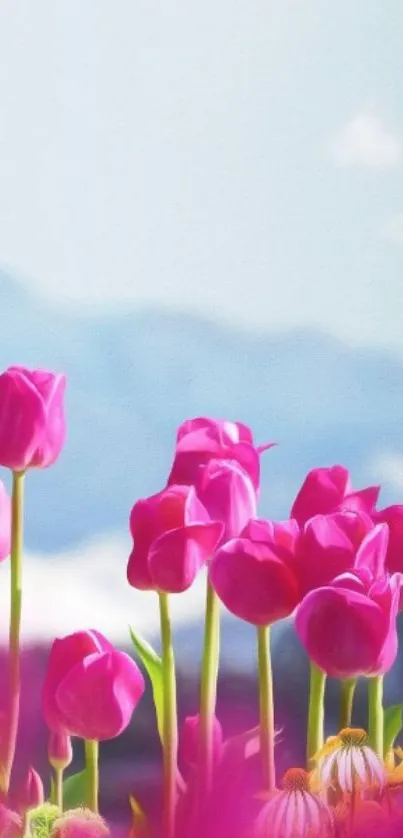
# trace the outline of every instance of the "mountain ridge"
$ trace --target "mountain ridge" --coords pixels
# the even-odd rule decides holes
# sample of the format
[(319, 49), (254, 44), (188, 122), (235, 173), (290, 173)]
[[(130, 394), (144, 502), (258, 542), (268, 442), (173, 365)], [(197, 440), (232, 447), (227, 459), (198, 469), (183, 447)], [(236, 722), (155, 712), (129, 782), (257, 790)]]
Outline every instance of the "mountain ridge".
[[(0, 271), (0, 311), (2, 315), (2, 336), (0, 344), (0, 368), (16, 363), (66, 371), (68, 379), (67, 397), (68, 441), (59, 462), (49, 471), (29, 475), (27, 506), (27, 544), (32, 549), (53, 553), (103, 532), (126, 530), (129, 510), (135, 499), (161, 489), (170, 468), (177, 425), (189, 416), (202, 415), (240, 419), (251, 426), (258, 442), (275, 441), (280, 445), (262, 457), (261, 513), (274, 517), (285, 517), (305, 472), (313, 466), (341, 461), (351, 469), (355, 485), (374, 482), (373, 463), (385, 450), (390, 456), (403, 449), (403, 362), (395, 354), (372, 348), (352, 349), (337, 338), (307, 328), (263, 335), (248, 333), (193, 315), (154, 309), (91, 317), (62, 310), (30, 292)], [(384, 500), (394, 499), (391, 486), (386, 486)]]

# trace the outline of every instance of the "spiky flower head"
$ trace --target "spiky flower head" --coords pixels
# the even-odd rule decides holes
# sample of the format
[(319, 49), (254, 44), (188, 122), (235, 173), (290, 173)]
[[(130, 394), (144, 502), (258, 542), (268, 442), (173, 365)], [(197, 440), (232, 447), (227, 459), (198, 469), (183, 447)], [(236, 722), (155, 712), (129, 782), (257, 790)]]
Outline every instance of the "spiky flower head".
[(90, 810), (85, 808), (79, 808), (67, 811), (54, 822), (51, 834), (51, 838), (103, 838), (103, 836), (109, 836), (110, 832), (104, 819)]

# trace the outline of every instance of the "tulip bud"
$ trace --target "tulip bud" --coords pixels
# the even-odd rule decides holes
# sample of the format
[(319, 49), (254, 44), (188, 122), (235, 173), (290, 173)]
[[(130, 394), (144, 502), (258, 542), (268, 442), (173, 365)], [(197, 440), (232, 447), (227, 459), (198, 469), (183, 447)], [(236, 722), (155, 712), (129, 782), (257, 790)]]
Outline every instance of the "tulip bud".
[(110, 835), (110, 831), (102, 817), (87, 809), (79, 808), (66, 812), (54, 822), (51, 834), (51, 838), (99, 838)]
[(18, 796), (18, 809), (21, 814), (25, 813), (28, 810), (40, 806), (44, 801), (44, 790), (41, 778), (37, 772), (31, 767), (30, 767), (26, 776), (25, 780), (20, 789)]
[(57, 771), (63, 771), (71, 764), (73, 757), (71, 738), (63, 732), (56, 732), (50, 731), (48, 741), (48, 757), (50, 765)]
[[(198, 761), (200, 725), (199, 727), (199, 715), (186, 717), (181, 733), (179, 745), (179, 751), (180, 757), (184, 764), (192, 766), (196, 765)], [(216, 764), (221, 756), (223, 741), (223, 737), (221, 725), (218, 719), (214, 715), (213, 728), (213, 759)]]

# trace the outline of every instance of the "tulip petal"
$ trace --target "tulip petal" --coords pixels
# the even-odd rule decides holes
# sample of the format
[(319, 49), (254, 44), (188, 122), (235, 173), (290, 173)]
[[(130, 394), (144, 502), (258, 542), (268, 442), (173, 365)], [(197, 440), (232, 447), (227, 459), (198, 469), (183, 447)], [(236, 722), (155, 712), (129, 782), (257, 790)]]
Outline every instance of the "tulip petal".
[(58, 706), (65, 719), (66, 733), (86, 739), (101, 741), (117, 737), (128, 725), (133, 712), (145, 689), (144, 679), (134, 661), (124, 653), (114, 650), (87, 656), (70, 669), (57, 688), (55, 698)]
[(295, 625), (297, 633), (313, 662), (331, 677), (346, 678), (372, 673), (389, 634), (389, 616), (374, 602), (366, 596), (355, 591), (328, 586), (311, 591), (303, 600), (296, 613)]
[(61, 639), (57, 638), (53, 643), (50, 654), (42, 692), (42, 710), (46, 723), (50, 729), (56, 732), (63, 732), (63, 723), (61, 726), (61, 715), (55, 697), (57, 689), (67, 672), (86, 656), (114, 648), (105, 637), (95, 630), (86, 630), (69, 635)]
[(297, 581), (293, 572), (275, 553), (269, 545), (255, 544), (247, 539), (239, 538), (228, 542), (214, 555), (210, 568), (210, 580), (216, 592), (229, 611), (242, 619), (255, 625), (266, 625), (290, 615), (296, 606), (299, 598)]
[(318, 514), (326, 515), (334, 511), (344, 497), (349, 484), (349, 471), (340, 465), (336, 465), (328, 468), (316, 468), (309, 472), (305, 479), (292, 507), (291, 517), (296, 519), (302, 527), (309, 519)]
[(198, 573), (212, 555), (217, 544), (221, 537), (223, 529), (222, 524), (217, 522), (206, 524), (197, 524), (168, 532), (158, 538), (151, 547), (148, 558), (148, 566), (153, 585), (156, 589), (169, 593), (179, 593), (188, 589), (193, 583)]
[(354, 565), (357, 568), (369, 568), (374, 579), (380, 578), (385, 573), (385, 564), (387, 552), (389, 536), (389, 531), (386, 524), (379, 524), (367, 534), (360, 546), (357, 553)]

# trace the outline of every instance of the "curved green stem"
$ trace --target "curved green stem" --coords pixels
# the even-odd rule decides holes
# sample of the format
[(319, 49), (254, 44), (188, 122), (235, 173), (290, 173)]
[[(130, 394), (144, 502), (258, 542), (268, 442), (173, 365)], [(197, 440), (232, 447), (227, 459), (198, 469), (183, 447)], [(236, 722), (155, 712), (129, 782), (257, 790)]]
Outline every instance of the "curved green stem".
[(383, 676), (377, 676), (368, 679), (368, 717), (369, 721), (368, 728), (369, 739), (370, 745), (383, 761), (384, 720), (383, 707)]
[(307, 747), (307, 765), (309, 770), (312, 759), (323, 746), (324, 740), (324, 703), (326, 680), (326, 675), (311, 662), (310, 669), (310, 688), (309, 699), (308, 722)]
[(177, 793), (177, 752), (178, 744), (176, 686), (175, 665), (169, 609), (169, 599), (167, 594), (159, 592), (161, 642), (163, 677), (163, 740), (164, 796), (164, 838), (174, 838), (175, 828)]
[(213, 741), (219, 659), (220, 635), (220, 602), (209, 581), (207, 583), (204, 642), (201, 677), (199, 731), (199, 771), (200, 793), (201, 797), (210, 792), (212, 783), (213, 761)]
[(25, 472), (13, 472), (12, 499), (11, 567), (10, 582), (11, 607), (10, 614), (9, 641), (9, 696), (8, 715), (5, 735), (6, 739), (4, 747), (4, 782), (6, 795), (8, 792), (15, 753), (18, 730), (21, 687), (21, 656), (20, 643), (22, 604), (22, 572), (23, 550), (23, 518), (24, 484)]
[(276, 780), (274, 750), (274, 716), (273, 683), (270, 644), (270, 626), (265, 626), (257, 628), (258, 644), (259, 701), (260, 705), (260, 744), (264, 790), (270, 792), (274, 790), (276, 785)]
[(340, 730), (341, 730), (347, 727), (351, 727), (352, 713), (355, 692), (357, 681), (357, 679), (348, 679), (341, 681), (341, 692), (340, 715)]
[(92, 810), (94, 813), (98, 813), (99, 777), (99, 768), (98, 764), (99, 750), (99, 743), (95, 740), (85, 740), (84, 746), (85, 750), (86, 780), (86, 801), (88, 808)]

